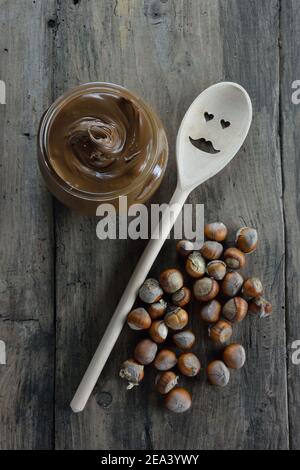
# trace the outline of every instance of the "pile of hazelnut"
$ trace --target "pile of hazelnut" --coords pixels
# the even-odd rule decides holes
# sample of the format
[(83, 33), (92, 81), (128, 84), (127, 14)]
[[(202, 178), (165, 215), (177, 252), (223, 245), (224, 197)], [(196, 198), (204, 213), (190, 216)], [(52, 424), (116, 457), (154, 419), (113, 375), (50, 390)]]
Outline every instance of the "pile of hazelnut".
[[(245, 279), (238, 271), (246, 265), (246, 254), (253, 252), (257, 248), (258, 238), (255, 228), (243, 227), (238, 230), (235, 239), (235, 246), (227, 246), (228, 230), (223, 223), (218, 222), (205, 225), (205, 236), (206, 240), (199, 251), (194, 251), (194, 242), (183, 240), (177, 243), (176, 250), (185, 260), (185, 271), (192, 278), (193, 284), (192, 291), (184, 285), (183, 274), (177, 269), (167, 269), (160, 274), (159, 280), (148, 278), (139, 290), (139, 297), (145, 306), (133, 309), (128, 315), (127, 322), (132, 330), (148, 330), (149, 338), (141, 340), (135, 347), (133, 357), (122, 364), (120, 376), (129, 382), (128, 388), (138, 385), (144, 378), (144, 367), (152, 363), (159, 373), (156, 378), (155, 385), (157, 391), (165, 397), (165, 404), (168, 409), (177, 413), (186, 411), (191, 407), (192, 399), (187, 389), (177, 386), (179, 377), (172, 370), (176, 365), (179, 372), (188, 377), (194, 377), (199, 374), (201, 367), (198, 357), (190, 351), (195, 342), (195, 334), (189, 329), (185, 329), (190, 319), (186, 309), (192, 298), (200, 302), (199, 309), (200, 318), (208, 325), (209, 337), (213, 343), (224, 348), (221, 360), (215, 360), (207, 366), (207, 379), (213, 385), (223, 387), (228, 384), (230, 377), (230, 369), (241, 369), (246, 361), (245, 349), (239, 344), (229, 344), (233, 331), (233, 325), (242, 321), (249, 312), (263, 319), (272, 313), (272, 305), (262, 297), (263, 289), (261, 281), (255, 277)], [(174, 333), (172, 339), (175, 348), (182, 352), (178, 355), (171, 349), (163, 348), (159, 350), (159, 346), (166, 341), (170, 330)]]

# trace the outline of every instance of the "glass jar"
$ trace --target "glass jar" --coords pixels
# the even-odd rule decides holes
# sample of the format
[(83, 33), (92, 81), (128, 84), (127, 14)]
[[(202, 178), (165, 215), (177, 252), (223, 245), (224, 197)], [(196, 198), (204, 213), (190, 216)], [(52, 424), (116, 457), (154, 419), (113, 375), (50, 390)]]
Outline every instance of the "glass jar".
[(168, 145), (165, 131), (159, 118), (150, 107), (135, 95), (124, 88), (117, 85), (106, 83), (88, 83), (77, 87), (57, 99), (45, 113), (41, 120), (38, 136), (38, 159), (41, 172), (48, 188), (54, 196), (67, 206), (86, 215), (95, 215), (97, 207), (102, 203), (112, 203), (118, 211), (118, 201), (120, 196), (127, 196), (127, 204), (144, 203), (154, 194), (161, 182), (166, 168), (168, 156)]

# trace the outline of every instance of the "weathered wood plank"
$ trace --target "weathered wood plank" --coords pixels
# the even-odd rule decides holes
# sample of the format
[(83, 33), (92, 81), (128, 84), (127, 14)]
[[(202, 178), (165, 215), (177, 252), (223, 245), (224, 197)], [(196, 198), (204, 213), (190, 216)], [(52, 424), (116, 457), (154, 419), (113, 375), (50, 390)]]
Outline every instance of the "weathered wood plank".
[(279, 123), (278, 105), (279, 101), (279, 56), (278, 52), (279, 20), (278, 2), (257, 2), (221, 1), (220, 20), (223, 50), (224, 79), (239, 81), (248, 90), (253, 102), (254, 119), (249, 136), (239, 155), (224, 172), (207, 184), (202, 198), (206, 201), (206, 208), (210, 218), (214, 218), (217, 210), (220, 219), (228, 220), (230, 227), (245, 224), (257, 227), (260, 240), (259, 249), (250, 257), (246, 272), (258, 275), (263, 280), (266, 297), (271, 298), (274, 308), (273, 319), (257, 322), (251, 318), (241, 325), (235, 338), (245, 345), (248, 357), (246, 368), (239, 374), (233, 374), (233, 388), (224, 392), (225, 403), (220, 399), (215, 405), (213, 415), (215, 419), (215, 430), (221, 415), (220, 423), (225, 433), (224, 437), (217, 431), (214, 443), (209, 436), (206, 446), (247, 449), (278, 449), (288, 447), (288, 435), (285, 348), (285, 322), (282, 310), (285, 300), (284, 277), (284, 238), (283, 233), (281, 168), (278, 133)]
[[(278, 138), (279, 57), (277, 44), (279, 11), (277, 1), (255, 2), (189, 0), (175, 1), (149, 1), (121, 0), (114, 2), (99, 2), (95, 1), (60, 2), (56, 40), (56, 64), (54, 76), (56, 96), (75, 84), (90, 80), (111, 81), (125, 85), (145, 98), (159, 113), (167, 129), (171, 149), (168, 171), (155, 201), (167, 202), (175, 186), (176, 175), (174, 155), (176, 132), (185, 111), (195, 96), (208, 85), (222, 79), (231, 79), (242, 83), (249, 91), (253, 99), (255, 119), (248, 139), (238, 158), (220, 175), (195, 192), (189, 200), (206, 203), (206, 220), (222, 219), (233, 228), (245, 223), (257, 226), (260, 234), (260, 250), (249, 259), (249, 272), (261, 276), (276, 308), (272, 319), (260, 323), (249, 318), (237, 331), (235, 337), (245, 345), (248, 356), (247, 368), (233, 375), (231, 385), (221, 392), (206, 385), (203, 373), (199, 380), (188, 382), (194, 394), (193, 412), (182, 416), (171, 416), (162, 409), (153, 391), (153, 372), (149, 373), (142, 387), (128, 393), (117, 378), (119, 363), (130, 355), (135, 341), (134, 335), (125, 330), (117, 344), (85, 412), (79, 415), (72, 415), (68, 403), (93, 353), (144, 244), (131, 241), (99, 242), (96, 237), (94, 220), (76, 216), (57, 204), (56, 213), (57, 258), (56, 263), (57, 293), (57, 343), (56, 448), (123, 449), (286, 448), (288, 444), (286, 402), (285, 323), (281, 313), (284, 300), (282, 210), (281, 203), (281, 174)], [(197, 349), (204, 366), (214, 353), (206, 338), (206, 333), (194, 315), (193, 325), (199, 336)], [(160, 269), (175, 263), (174, 243), (168, 240), (153, 270), (156, 275)]]
[[(299, 421), (300, 405), (299, 391), (300, 383), (300, 366), (292, 363), (292, 354), (297, 351), (292, 349), (293, 342), (300, 339), (300, 328), (299, 311), (300, 305), (299, 282), (300, 250), (299, 246), (300, 232), (299, 193), (299, 154), (300, 142), (298, 126), (300, 115), (300, 105), (292, 102), (292, 93), (298, 90), (292, 88), (293, 81), (300, 79), (299, 49), (300, 45), (300, 1), (290, 0), (286, 2), (281, 2), (281, 26), (282, 66), (281, 99), (282, 107), (281, 111), (282, 127), (281, 131), (282, 141), (283, 175), (284, 190), (283, 197), (285, 216), (286, 238), (286, 307), (287, 329), (288, 375), (288, 384), (290, 431), (290, 441), (292, 449), (300, 449), (300, 425)], [(299, 92), (295, 98), (299, 97)]]
[(1, 231), (0, 236), (0, 339), (5, 341), (7, 349), (7, 365), (0, 365), (0, 449), (50, 449), (53, 441), (54, 349), (52, 250), (53, 243), (52, 206), (51, 197), (42, 184), (37, 167), (36, 150), (36, 137), (40, 116), (51, 100), (49, 69), (51, 65), (51, 53), (52, 33), (47, 27), (47, 21), (55, 2), (32, 1), (16, 2), (0, 0), (0, 78), (7, 83), (7, 105), (0, 105), (0, 185), (1, 189), (0, 208)]

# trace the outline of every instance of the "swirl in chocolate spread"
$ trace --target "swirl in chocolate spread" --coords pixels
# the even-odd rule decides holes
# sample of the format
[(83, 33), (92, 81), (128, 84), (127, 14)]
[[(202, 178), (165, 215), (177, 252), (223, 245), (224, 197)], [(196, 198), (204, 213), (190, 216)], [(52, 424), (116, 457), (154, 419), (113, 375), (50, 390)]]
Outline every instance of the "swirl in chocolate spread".
[(88, 92), (75, 97), (58, 110), (50, 126), (48, 136), (48, 143), (49, 159), (54, 170), (60, 177), (72, 187), (91, 193), (107, 193), (126, 188), (144, 171), (150, 158), (153, 145), (153, 131), (147, 115), (137, 102), (133, 101), (132, 96), (126, 94), (126, 89), (113, 94), (109, 92)]

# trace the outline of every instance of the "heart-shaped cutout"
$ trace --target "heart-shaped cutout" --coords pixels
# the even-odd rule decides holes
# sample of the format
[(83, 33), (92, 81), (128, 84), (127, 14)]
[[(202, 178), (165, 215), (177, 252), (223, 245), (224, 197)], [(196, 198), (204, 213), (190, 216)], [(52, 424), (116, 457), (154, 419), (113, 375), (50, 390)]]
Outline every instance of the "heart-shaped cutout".
[(223, 118), (221, 121), (221, 125), (223, 129), (228, 128), (230, 126), (230, 122), (229, 121), (225, 121)]
[(207, 113), (209, 112), (205, 112), (204, 115), (206, 121), (209, 121), (213, 119), (214, 117), (214, 115), (212, 114)]

